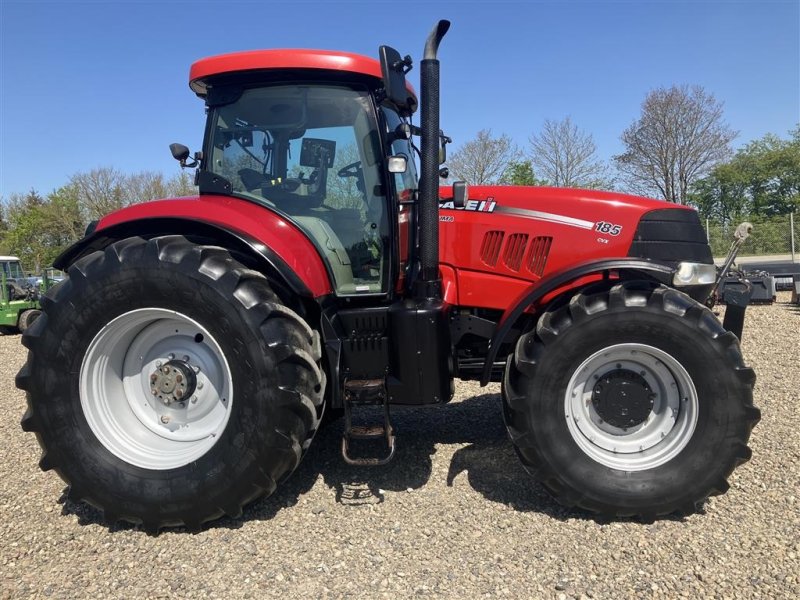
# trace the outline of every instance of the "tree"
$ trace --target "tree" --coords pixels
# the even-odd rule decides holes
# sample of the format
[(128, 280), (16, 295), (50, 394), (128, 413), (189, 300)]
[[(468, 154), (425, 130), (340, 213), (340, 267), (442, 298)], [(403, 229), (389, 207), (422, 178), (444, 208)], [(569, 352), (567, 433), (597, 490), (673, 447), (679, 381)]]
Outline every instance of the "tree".
[(547, 181), (537, 178), (534, 173), (531, 163), (528, 161), (511, 162), (505, 173), (503, 183), (516, 186), (542, 186), (549, 185)]
[(790, 135), (790, 139), (782, 139), (772, 134), (751, 142), (737, 152), (733, 159), (714, 168), (709, 175), (694, 184), (689, 202), (697, 207), (702, 216), (728, 223), (736, 221), (746, 216), (769, 216), (786, 214), (800, 208), (800, 125)]
[(557, 187), (600, 188), (609, 188), (613, 184), (608, 168), (596, 155), (596, 148), (592, 135), (578, 128), (569, 117), (559, 121), (545, 120), (541, 132), (530, 136), (530, 160), (539, 173), (552, 185)]
[(13, 194), (3, 202), (0, 224), (0, 251), (19, 256), (26, 268), (39, 272), (46, 267), (68, 246), (81, 238), (89, 221), (99, 218), (111, 211), (128, 205), (157, 198), (183, 196), (195, 193), (196, 189), (188, 175), (181, 173), (168, 180), (160, 173), (147, 172), (125, 175), (111, 168), (99, 168), (88, 172), (73, 175), (69, 184), (61, 187), (44, 197), (34, 190), (25, 195)]
[(621, 139), (625, 147), (625, 153), (613, 157), (618, 169), (634, 190), (646, 193), (658, 192), (666, 201), (685, 204), (692, 184), (705, 175), (716, 165), (731, 155), (730, 142), (738, 135), (723, 120), (723, 104), (700, 86), (684, 86), (655, 89), (648, 94), (643, 103), (641, 116), (623, 132)]
[(181, 197), (195, 195), (199, 192), (194, 183), (194, 177), (189, 175), (183, 168), (179, 173), (175, 175), (166, 182), (166, 197)]
[(474, 185), (489, 184), (495, 184), (503, 181), (505, 174), (511, 163), (518, 159), (519, 151), (509, 136), (503, 134), (498, 137), (492, 137), (491, 130), (484, 129), (478, 132), (476, 138), (463, 144), (457, 151), (453, 152), (448, 162), (448, 166), (453, 179), (462, 180)]
[(83, 173), (78, 173), (72, 176), (71, 183), (78, 192), (81, 206), (85, 213), (85, 218), (89, 221), (100, 218), (104, 215), (127, 205), (124, 190), (124, 175), (110, 167), (102, 167)]
[(138, 173), (122, 176), (120, 183), (122, 190), (123, 205), (128, 205), (155, 199), (165, 198), (171, 195), (167, 189), (167, 183), (163, 174), (161, 173), (149, 171), (143, 171)]
[(702, 218), (711, 219), (726, 224), (740, 221), (750, 213), (750, 203), (747, 197), (747, 180), (739, 170), (730, 163), (724, 163), (716, 166), (708, 176), (695, 182), (689, 195), (687, 203), (697, 208)]
[(197, 192), (189, 176), (184, 171), (167, 180), (162, 173), (144, 171), (131, 174), (124, 174), (111, 167), (99, 167), (86, 172), (76, 173), (71, 177), (70, 184), (77, 192), (82, 213), (86, 222), (97, 219), (113, 211), (130, 205), (155, 199), (190, 195)]
[(24, 266), (38, 273), (43, 268), (50, 265), (57, 255), (82, 235), (85, 225), (80, 214), (77, 192), (73, 186), (69, 185), (56, 190), (44, 198), (34, 191), (23, 197), (13, 195), (9, 200), (6, 209), (9, 229), (4, 233), (2, 247), (9, 253), (19, 256)]

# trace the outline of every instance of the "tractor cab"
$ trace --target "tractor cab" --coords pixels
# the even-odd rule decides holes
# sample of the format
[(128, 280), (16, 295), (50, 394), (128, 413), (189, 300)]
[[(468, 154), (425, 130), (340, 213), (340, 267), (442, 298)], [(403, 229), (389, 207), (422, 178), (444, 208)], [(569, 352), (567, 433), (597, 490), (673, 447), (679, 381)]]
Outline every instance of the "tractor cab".
[[(361, 57), (318, 51), (305, 51), (288, 54), (281, 50), (229, 55), (223, 64), (218, 56), (196, 62), (192, 70), (192, 88), (207, 102), (208, 116), (203, 152), (199, 154), (198, 185), (201, 193), (232, 195), (268, 207), (290, 220), (306, 233), (326, 262), (337, 296), (385, 295), (391, 290), (391, 283), (407, 256), (397, 257), (394, 244), (400, 207), (390, 199), (415, 194), (417, 181), (409, 135), (396, 135), (395, 130), (405, 131), (401, 115), (410, 112), (385, 94), (378, 62)], [(257, 71), (241, 69), (246, 60), (261, 67)], [(331, 66), (345, 63), (348, 70), (332, 71)]]

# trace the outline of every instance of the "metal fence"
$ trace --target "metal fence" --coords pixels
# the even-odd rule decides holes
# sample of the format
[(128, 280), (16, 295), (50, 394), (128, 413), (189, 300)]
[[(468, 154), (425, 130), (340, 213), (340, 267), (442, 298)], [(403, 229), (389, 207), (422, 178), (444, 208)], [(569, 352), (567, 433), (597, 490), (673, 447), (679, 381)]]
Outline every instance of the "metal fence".
[[(790, 214), (768, 218), (753, 217), (746, 219), (754, 225), (753, 232), (740, 249), (739, 256), (787, 255), (794, 262), (800, 252), (800, 215)], [(721, 224), (707, 219), (705, 223), (707, 235), (715, 257), (725, 256), (730, 248), (734, 231), (739, 222), (728, 224)]]

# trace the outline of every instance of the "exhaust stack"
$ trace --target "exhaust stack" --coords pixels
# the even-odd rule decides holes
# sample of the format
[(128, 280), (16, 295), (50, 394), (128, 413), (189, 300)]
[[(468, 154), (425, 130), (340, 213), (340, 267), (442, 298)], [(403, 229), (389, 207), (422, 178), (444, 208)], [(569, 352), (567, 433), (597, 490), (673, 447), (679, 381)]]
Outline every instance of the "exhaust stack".
[(450, 26), (450, 21), (440, 20), (427, 38), (423, 59), (420, 64), (421, 72), (421, 160), (420, 191), (418, 205), (419, 240), (420, 254), (420, 272), (414, 288), (414, 293), (417, 298), (442, 299), (442, 287), (439, 272), (439, 220), (438, 216), (439, 184), (440, 107), (439, 88), (440, 84), (439, 63), (437, 55), (439, 45)]

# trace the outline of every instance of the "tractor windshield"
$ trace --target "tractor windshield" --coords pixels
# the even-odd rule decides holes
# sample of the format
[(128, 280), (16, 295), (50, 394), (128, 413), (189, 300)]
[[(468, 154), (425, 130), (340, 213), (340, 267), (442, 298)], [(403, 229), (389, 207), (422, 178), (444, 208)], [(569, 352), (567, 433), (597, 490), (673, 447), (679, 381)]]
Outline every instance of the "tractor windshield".
[(381, 169), (381, 147), (370, 96), (367, 91), (342, 86), (308, 85), (275, 85), (244, 90), (235, 102), (213, 108), (205, 168), (222, 176), (231, 183), (233, 194), (257, 201), (286, 215), (309, 235), (330, 267), (338, 293), (343, 295), (386, 292), (388, 285), (389, 230), (386, 201)]

